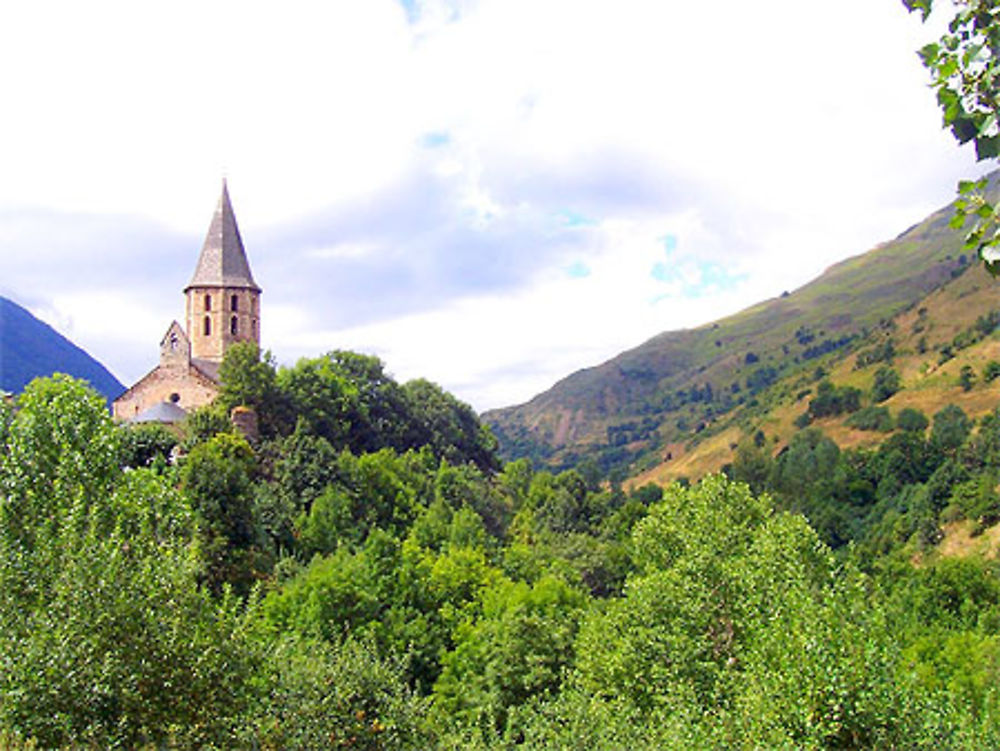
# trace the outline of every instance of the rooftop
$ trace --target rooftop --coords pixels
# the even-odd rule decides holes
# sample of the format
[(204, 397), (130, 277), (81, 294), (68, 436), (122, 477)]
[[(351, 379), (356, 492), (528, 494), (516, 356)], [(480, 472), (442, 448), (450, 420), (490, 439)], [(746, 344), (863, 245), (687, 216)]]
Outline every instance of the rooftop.
[(227, 186), (224, 180), (221, 195), (204, 243), (194, 274), (185, 292), (192, 287), (218, 287), (245, 288), (260, 292), (260, 287), (254, 282), (229, 196)]

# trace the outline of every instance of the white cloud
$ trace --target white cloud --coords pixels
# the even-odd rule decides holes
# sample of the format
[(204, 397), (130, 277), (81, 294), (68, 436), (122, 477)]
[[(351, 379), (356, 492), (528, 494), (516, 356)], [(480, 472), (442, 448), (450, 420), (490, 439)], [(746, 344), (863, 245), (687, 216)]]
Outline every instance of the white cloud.
[[(341, 346), (379, 352), (400, 377), (427, 375), (483, 408), (524, 399), (574, 369), (592, 365), (665, 329), (696, 325), (804, 283), (835, 261), (887, 239), (950, 199), (957, 177), (976, 172), (971, 155), (957, 149), (944, 131), (914, 50), (934, 34), (896, 3), (720, 0), (711, 4), (549, 0), (355, 0), (266, 4), (182, 0), (162, 8), (122, 1), (11, 3), (0, 12), (0, 93), (7, 113), (0, 125), (0, 240), (5, 250), (4, 293), (30, 301), (126, 380), (145, 370), (163, 328), (183, 312), (178, 293), (192, 267), (225, 173), (258, 280), (264, 287), (264, 340), (285, 360)], [(662, 239), (678, 239), (669, 255)]]

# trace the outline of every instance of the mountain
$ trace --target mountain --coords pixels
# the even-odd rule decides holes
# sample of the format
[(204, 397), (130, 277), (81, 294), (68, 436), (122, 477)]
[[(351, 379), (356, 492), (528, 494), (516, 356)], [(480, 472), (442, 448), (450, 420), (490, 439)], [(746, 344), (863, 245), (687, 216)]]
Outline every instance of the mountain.
[[(861, 351), (893, 340), (899, 316), (923, 305), (925, 299), (968, 275), (983, 287), (975, 305), (957, 305), (937, 322), (937, 335), (965, 326), (990, 307), (995, 290), (987, 273), (963, 253), (961, 234), (949, 228), (950, 205), (868, 252), (836, 264), (804, 287), (758, 304), (739, 313), (695, 329), (666, 332), (598, 366), (576, 372), (525, 404), (488, 412), (482, 417), (493, 429), (507, 458), (526, 456), (558, 468), (593, 459), (602, 470), (630, 468), (638, 472), (670, 462), (732, 426), (716, 465), (731, 455), (731, 445), (773, 410), (793, 397), (792, 384), (799, 383), (797, 394), (815, 382), (818, 369), (824, 372)], [(932, 348), (948, 345), (944, 339), (930, 343)], [(998, 190), (995, 175), (990, 190)]]
[(126, 389), (102, 364), (26, 310), (10, 300), (0, 296), (0, 389), (12, 392), (20, 392), (34, 377), (50, 375), (55, 372), (61, 372), (89, 381), (93, 388), (110, 401), (120, 395)]

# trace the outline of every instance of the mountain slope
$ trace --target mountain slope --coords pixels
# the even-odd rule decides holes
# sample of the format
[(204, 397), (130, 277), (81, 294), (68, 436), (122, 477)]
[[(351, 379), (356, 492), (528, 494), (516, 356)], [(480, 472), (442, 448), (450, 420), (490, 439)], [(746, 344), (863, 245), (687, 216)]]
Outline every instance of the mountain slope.
[(23, 308), (8, 299), (0, 297), (0, 389), (18, 393), (34, 377), (50, 375), (55, 372), (62, 372), (89, 381), (95, 390), (111, 401), (126, 389), (102, 364)]
[(968, 267), (959, 235), (948, 227), (952, 207), (945, 207), (891, 241), (835, 265), (806, 286), (701, 328), (664, 333), (598, 366), (575, 373), (525, 404), (486, 413), (483, 418), (491, 425), (508, 457), (528, 456), (556, 465), (568, 465), (590, 456), (606, 469), (643, 459), (655, 463), (648, 455), (690, 439), (720, 422), (721, 416), (759, 410), (772, 384), (814, 368), (833, 353), (854, 350), (891, 323), (891, 319), (958, 276)]

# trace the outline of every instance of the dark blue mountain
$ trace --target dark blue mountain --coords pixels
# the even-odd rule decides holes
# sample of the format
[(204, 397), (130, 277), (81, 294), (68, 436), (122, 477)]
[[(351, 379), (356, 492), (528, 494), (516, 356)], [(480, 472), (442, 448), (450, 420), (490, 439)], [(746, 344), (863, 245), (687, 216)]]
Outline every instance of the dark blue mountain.
[(6, 298), (0, 296), (0, 390), (18, 393), (34, 378), (60, 372), (89, 381), (93, 388), (110, 401), (120, 395), (126, 389), (102, 364), (23, 308)]

